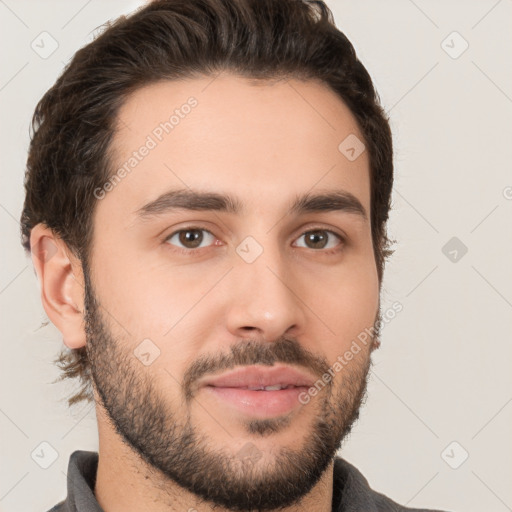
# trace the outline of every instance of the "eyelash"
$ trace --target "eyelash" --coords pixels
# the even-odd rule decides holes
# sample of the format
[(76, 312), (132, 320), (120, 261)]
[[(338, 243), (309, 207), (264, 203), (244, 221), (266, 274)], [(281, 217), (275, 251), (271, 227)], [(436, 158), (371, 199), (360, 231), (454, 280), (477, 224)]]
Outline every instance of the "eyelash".
[[(202, 252), (202, 249), (210, 249), (212, 245), (203, 248), (187, 249), (178, 247), (167, 242), (175, 235), (183, 232), (192, 231), (204, 231), (215, 237), (210, 230), (202, 226), (188, 226), (172, 233), (164, 238), (163, 242), (170, 247), (172, 251), (191, 257), (198, 255)], [(339, 253), (345, 245), (346, 241), (345, 237), (334, 231), (319, 226), (310, 228), (302, 233), (298, 238), (299, 238), (311, 232), (318, 231), (323, 231), (332, 234), (340, 240), (340, 244), (334, 248), (325, 250), (319, 249), (318, 250), (312, 249), (310, 250), (327, 255)]]

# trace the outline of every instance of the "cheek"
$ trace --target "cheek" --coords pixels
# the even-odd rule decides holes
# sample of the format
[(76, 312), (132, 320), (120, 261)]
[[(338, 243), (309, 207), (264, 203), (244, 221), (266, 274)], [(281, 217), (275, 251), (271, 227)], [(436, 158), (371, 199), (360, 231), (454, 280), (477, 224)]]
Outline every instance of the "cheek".
[[(377, 272), (374, 264), (370, 261), (366, 265), (361, 260), (359, 265), (340, 267), (339, 271), (322, 277), (318, 275), (314, 285), (307, 285), (304, 294), (308, 298), (307, 303), (319, 320), (314, 323), (325, 332), (332, 343), (326, 341), (325, 352), (329, 359), (334, 359), (347, 348), (358, 335), (373, 326), (378, 311), (379, 301), (379, 289)], [(328, 326), (323, 330), (322, 325)]]
[(215, 301), (210, 299), (216, 294), (209, 293), (223, 272), (222, 268), (216, 268), (211, 271), (195, 271), (186, 266), (172, 266), (167, 263), (153, 263), (140, 257), (132, 258), (128, 256), (110, 252), (97, 267), (95, 279), (102, 305), (115, 320), (130, 333), (129, 337), (135, 346), (139, 341), (148, 338), (154, 341), (160, 347), (164, 347), (177, 338), (184, 339), (179, 333), (188, 328), (190, 321), (194, 319), (196, 324), (201, 322), (197, 317), (204, 316), (205, 312), (215, 307)]

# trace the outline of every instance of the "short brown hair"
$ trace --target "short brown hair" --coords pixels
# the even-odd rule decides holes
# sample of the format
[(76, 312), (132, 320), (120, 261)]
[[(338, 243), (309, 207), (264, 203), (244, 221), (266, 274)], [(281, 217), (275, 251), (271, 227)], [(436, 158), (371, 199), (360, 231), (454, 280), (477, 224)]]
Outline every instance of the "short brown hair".
[[(346, 36), (335, 27), (331, 11), (323, 1), (295, 0), (155, 0), (133, 13), (106, 24), (105, 29), (94, 41), (78, 51), (55, 83), (38, 102), (32, 121), (32, 134), (25, 178), (26, 197), (21, 217), (22, 244), (29, 252), (31, 228), (42, 222), (56, 233), (81, 261), (87, 265), (93, 230), (92, 214), (97, 201), (93, 191), (107, 181), (114, 171), (109, 160), (109, 152), (119, 108), (130, 94), (141, 87), (160, 81), (209, 76), (225, 70), (246, 78), (264, 80), (295, 78), (319, 80), (328, 85), (347, 105), (357, 120), (369, 155), (371, 194), (371, 230), (378, 275), (381, 284), (385, 259), (392, 254), (386, 228), (390, 208), (393, 179), (392, 137), (388, 121), (369, 75)], [(80, 378), (82, 390), (69, 400), (70, 405), (84, 399), (91, 400), (89, 364), (85, 347), (62, 352), (56, 361), (63, 371), (62, 378)]]

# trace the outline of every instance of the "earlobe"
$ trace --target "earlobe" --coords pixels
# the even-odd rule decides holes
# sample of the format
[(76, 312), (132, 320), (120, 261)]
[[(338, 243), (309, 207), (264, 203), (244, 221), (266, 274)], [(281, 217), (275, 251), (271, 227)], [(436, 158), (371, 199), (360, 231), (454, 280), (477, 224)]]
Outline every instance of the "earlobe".
[(59, 330), (62, 334), (65, 345), (73, 349), (83, 347), (86, 342), (85, 331), (83, 319), (84, 285), (82, 269), (80, 262), (71, 252), (64, 241), (57, 236), (52, 230), (42, 224), (38, 224), (32, 229), (30, 239), (32, 259), (38, 278), (40, 286), (42, 304), (50, 320)]

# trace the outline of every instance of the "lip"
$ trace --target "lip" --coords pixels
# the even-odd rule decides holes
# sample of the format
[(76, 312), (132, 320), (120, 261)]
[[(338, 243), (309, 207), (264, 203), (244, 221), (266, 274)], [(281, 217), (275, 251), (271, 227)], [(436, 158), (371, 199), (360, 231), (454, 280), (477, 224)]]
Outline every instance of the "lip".
[(256, 391), (239, 388), (205, 386), (204, 390), (218, 402), (223, 406), (228, 405), (228, 407), (233, 408), (245, 415), (261, 418), (275, 417), (289, 413), (299, 406), (303, 406), (299, 399), (300, 394), (307, 391), (308, 387), (296, 387), (274, 391)]
[(313, 384), (314, 379), (311, 375), (290, 366), (279, 365), (279, 366), (268, 367), (256, 366), (240, 367), (218, 376), (205, 379), (200, 385), (222, 388), (250, 388), (280, 385), (284, 387), (288, 386), (301, 387), (309, 387)]
[[(280, 365), (268, 368), (256, 366), (238, 368), (218, 376), (206, 379), (200, 384), (202, 389), (222, 404), (238, 410), (244, 414), (263, 418), (282, 415), (290, 412), (298, 406), (303, 405), (299, 400), (299, 395), (307, 391), (314, 381), (313, 377), (292, 367)], [(275, 385), (286, 386), (293, 386), (287, 389), (273, 390), (253, 390), (247, 388), (258, 388)]]

